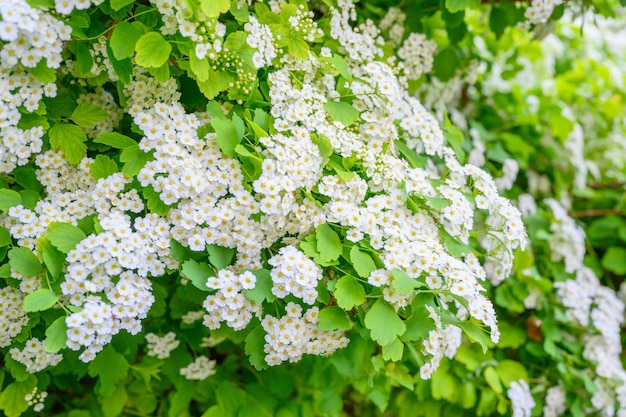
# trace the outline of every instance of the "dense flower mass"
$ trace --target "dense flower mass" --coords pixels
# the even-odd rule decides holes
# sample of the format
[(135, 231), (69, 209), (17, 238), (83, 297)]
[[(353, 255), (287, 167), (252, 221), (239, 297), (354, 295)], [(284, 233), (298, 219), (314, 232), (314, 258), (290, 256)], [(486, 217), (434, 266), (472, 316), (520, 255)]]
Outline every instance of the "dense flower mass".
[[(618, 236), (607, 236), (607, 224), (586, 230), (575, 211), (578, 198), (590, 198), (589, 181), (623, 181), (625, 160), (607, 151), (622, 143), (626, 123), (612, 107), (626, 101), (619, 89), (626, 81), (617, 70), (584, 61), (585, 68), (549, 56), (566, 48), (554, 37), (536, 48), (523, 28), (543, 24), (564, 8), (558, 1), (489, 5), (489, 36), (483, 15), (450, 1), (432, 9), (405, 2), (192, 0), (0, 0), (0, 343), (6, 367), (0, 370), (0, 410), (10, 417), (40, 410), (64, 396), (84, 415), (341, 415), (344, 404), (354, 400), (352, 414), (367, 417), (390, 411), (399, 417), (412, 416), (420, 403), (426, 415), (471, 414), (528, 417), (542, 409), (547, 417), (593, 410), (605, 416), (626, 414), (626, 373), (620, 360), (624, 304), (604, 281), (602, 267), (620, 277), (626, 248), (601, 246), (601, 259), (589, 259), (590, 237), (626, 239), (626, 223), (611, 223)], [(610, 87), (593, 118), (575, 96)], [(586, 68), (600, 68), (604, 84), (579, 82)], [(570, 73), (556, 81), (539, 77), (571, 67)], [(546, 169), (545, 154), (566, 174)], [(594, 129), (599, 130), (596, 149), (586, 143)], [(601, 172), (602, 161), (613, 161), (613, 171)], [(75, 376), (97, 380), (82, 386)], [(583, 383), (586, 395), (571, 395)], [(557, 104), (540, 102), (542, 92)]]

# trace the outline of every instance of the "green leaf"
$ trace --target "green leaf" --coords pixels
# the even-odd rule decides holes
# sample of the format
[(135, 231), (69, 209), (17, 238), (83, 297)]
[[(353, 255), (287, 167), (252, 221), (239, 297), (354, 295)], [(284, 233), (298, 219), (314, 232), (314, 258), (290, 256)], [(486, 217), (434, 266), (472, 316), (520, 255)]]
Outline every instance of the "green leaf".
[(128, 5), (133, 3), (135, 1), (133, 0), (110, 0), (110, 4), (112, 9), (116, 11), (117, 11)]
[(211, 245), (207, 245), (207, 249), (209, 256), (209, 261), (219, 270), (226, 268), (230, 264), (235, 253), (235, 249), (222, 247), (217, 245), (209, 244)]
[(10, 234), (8, 230), (4, 227), (0, 227), (0, 247), (5, 247), (11, 244), (12, 243), (12, 239)]
[(231, 120), (224, 118), (213, 118), (211, 121), (211, 125), (214, 129), (217, 135), (217, 141), (223, 153), (228, 156), (234, 157), (236, 153), (235, 148), (240, 142), (235, 125)]
[(201, 0), (201, 5), (200, 3), (201, 8), (205, 15), (209, 18), (216, 18), (220, 16), (220, 14), (228, 12), (231, 6), (230, 0)]
[(375, 270), (376, 266), (373, 260), (370, 255), (365, 252), (362, 252), (355, 244), (350, 251), (350, 260), (355, 270), (359, 276), (363, 278), (367, 278), (371, 272)]
[(128, 400), (128, 394), (125, 386), (120, 384), (116, 388), (113, 393), (103, 398), (102, 397), (101, 406), (104, 417), (116, 417), (120, 415), (124, 410), (125, 405)]
[(330, 262), (339, 258), (343, 250), (341, 241), (337, 233), (327, 224), (322, 224), (316, 228), (317, 249), (320, 254), (321, 259), (325, 262)]
[(38, 180), (36, 172), (34, 168), (25, 166), (22, 166), (14, 169), (13, 174), (16, 184), (17, 183), (23, 187), (27, 190), (32, 190), (38, 193), (42, 193), (44, 189), (42, 185)]
[(415, 309), (412, 315), (405, 322), (407, 328), (406, 332), (402, 336), (403, 339), (409, 341), (417, 341), (427, 338), (430, 331), (436, 328), (433, 320), (429, 316), (429, 312), (422, 304), (420, 307)]
[(471, 342), (479, 343), (484, 353), (486, 353), (491, 342), (491, 341), (488, 335), (483, 329), (478, 327), (478, 325), (471, 322), (460, 322), (455, 324), (461, 328)]
[(133, 55), (137, 41), (142, 37), (143, 31), (139, 28), (139, 24), (122, 21), (118, 23), (113, 31), (109, 41), (109, 45), (114, 56), (118, 60), (122, 60)]
[(371, 338), (382, 346), (392, 343), (397, 337), (402, 335), (406, 329), (406, 325), (400, 318), (392, 306), (388, 302), (380, 297), (369, 310), (366, 314), (364, 319), (365, 327), (371, 330)]
[(487, 366), (484, 371), (484, 376), (485, 380), (492, 390), (498, 394), (503, 394), (503, 389), (502, 384), (496, 370), (493, 366)]
[(275, 295), (271, 291), (273, 284), (271, 277), (270, 271), (264, 269), (251, 271), (255, 276), (257, 280), (254, 288), (246, 290), (244, 290), (245, 294), (248, 299), (260, 304), (265, 301), (272, 302), (276, 299)]
[(129, 137), (115, 132), (111, 132), (100, 134), (93, 142), (104, 144), (118, 149), (124, 149), (128, 147), (134, 146), (138, 145), (136, 141)]
[(136, 55), (135, 60), (138, 65), (148, 68), (157, 68), (166, 63), (169, 58), (172, 48), (170, 44), (166, 41), (160, 33), (152, 31), (141, 36), (137, 41), (135, 47)]
[(439, 400), (443, 399), (454, 404), (456, 402), (458, 395), (458, 380), (450, 373), (442, 369), (432, 374), (431, 391), (432, 396), (435, 400)]
[(51, 352), (55, 353), (66, 347), (67, 337), (67, 327), (65, 319), (65, 314), (55, 320), (47, 329), (45, 333), (46, 337), (44, 341), (44, 345), (47, 352)]
[(190, 280), (195, 287), (203, 291), (210, 291), (206, 284), (209, 277), (216, 276), (213, 270), (208, 264), (202, 263), (202, 264), (195, 261), (196, 260), (189, 259), (183, 263), (181, 270), (181, 274)]
[(115, 390), (117, 385), (128, 374), (129, 365), (124, 356), (117, 352), (111, 345), (107, 345), (88, 366), (88, 374), (92, 377), (98, 377), (98, 381), (96, 388), (100, 396), (105, 397), (112, 394)]
[(400, 340), (396, 338), (394, 341), (389, 344), (382, 347), (382, 356), (384, 360), (388, 360), (396, 362), (401, 360), (404, 352), (404, 343)]
[(6, 417), (18, 417), (29, 408), (29, 405), (25, 399), (26, 395), (31, 393), (37, 384), (37, 380), (34, 375), (29, 375), (28, 380), (12, 382), (5, 388), (0, 396), (0, 410), (3, 410)]
[(323, 330), (346, 330), (350, 329), (350, 321), (346, 315), (345, 311), (339, 307), (335, 306), (331, 306), (322, 309), (319, 313), (319, 328)]
[(61, 149), (69, 162), (76, 165), (86, 156), (87, 147), (84, 142), (85, 142), (87, 138), (85, 132), (78, 126), (72, 124), (56, 123), (49, 131), (50, 143), (53, 149)]
[(12, 207), (22, 204), (22, 200), (20, 194), (13, 190), (6, 188), (2, 188), (0, 191), (0, 210), (6, 211)]
[(601, 262), (602, 266), (607, 270), (612, 272), (618, 275), (622, 275), (626, 274), (626, 248), (615, 246), (610, 246), (604, 255)]
[(163, 202), (160, 197), (160, 194), (154, 190), (154, 188), (150, 185), (149, 185), (141, 190), (142, 195), (146, 201), (146, 204), (150, 212), (157, 214), (162, 217), (164, 217), (168, 214), (171, 207)]
[(95, 159), (93, 163), (89, 167), (92, 177), (97, 180), (103, 178), (110, 176), (110, 175), (119, 171), (119, 168), (115, 162), (111, 158), (106, 155), (98, 154)]
[(191, 71), (195, 74), (197, 80), (201, 82), (207, 81), (209, 77), (209, 72), (211, 68), (208, 59), (200, 59), (194, 54), (196, 53), (192, 51), (189, 56), (189, 62)]
[(74, 249), (79, 242), (86, 238), (85, 234), (79, 227), (65, 223), (55, 222), (50, 224), (47, 235), (48, 240), (59, 250), (64, 253), (68, 253), (73, 249)]
[(352, 81), (353, 77), (349, 70), (347, 63), (343, 57), (334, 53), (332, 57), (322, 57), (320, 60), (324, 62), (328, 62), (332, 64), (332, 68), (336, 70), (343, 77), (348, 81)]
[(46, 288), (42, 288), (33, 292), (29, 294), (24, 298), (23, 307), (26, 312), (31, 312), (47, 310), (56, 304), (59, 298), (52, 290)]
[(249, 358), (250, 362), (255, 369), (259, 371), (268, 368), (265, 358), (264, 348), (265, 342), (265, 334), (261, 325), (259, 324), (251, 331), (245, 339), (244, 351)]
[(460, 63), (458, 55), (455, 49), (450, 47), (443, 50), (438, 53), (434, 60), (433, 67), (433, 73), (442, 81), (447, 81), (451, 79), (456, 73), (456, 69), (459, 67)]
[(53, 246), (49, 240), (45, 238), (39, 238), (36, 243), (38, 253), (41, 255), (45, 265), (53, 279), (56, 280), (61, 274), (65, 259), (65, 255)]
[(503, 385), (507, 388), (509, 388), (511, 382), (520, 380), (521, 379), (528, 381), (528, 373), (526, 369), (523, 364), (514, 360), (508, 359), (502, 359), (495, 368), (495, 369)]
[(56, 82), (56, 69), (48, 67), (45, 59), (41, 59), (35, 67), (23, 67), (26, 71), (34, 76), (40, 81), (44, 83), (52, 83)]
[(351, 125), (360, 118), (360, 112), (349, 103), (332, 101), (328, 101), (323, 105), (329, 113), (332, 119), (341, 123), (346, 127)]
[(355, 306), (359, 306), (363, 304), (365, 300), (365, 290), (362, 284), (357, 281), (352, 275), (345, 275), (336, 282), (334, 292), (334, 296), (338, 306), (347, 311), (351, 309)]
[(449, 12), (454, 13), (470, 8), (476, 8), (480, 6), (482, 0), (445, 0), (445, 5)]
[(79, 126), (84, 127), (88, 127), (93, 125), (98, 122), (103, 120), (109, 117), (109, 113), (97, 106), (93, 104), (89, 103), (80, 103), (73, 112), (70, 118), (73, 121)]
[(395, 267), (392, 271), (393, 278), (392, 285), (400, 294), (409, 294), (413, 292), (417, 288), (421, 287), (422, 284), (402, 271), (396, 268)]
[(138, 174), (141, 169), (148, 161), (152, 159), (152, 155), (141, 150), (137, 144), (125, 147), (122, 152), (120, 156), (120, 161), (124, 163), (122, 171), (126, 176), (132, 177)]
[(38, 259), (28, 247), (14, 247), (8, 252), (9, 259), (9, 263), (12, 269), (26, 276), (35, 276), (42, 273), (43, 269)]
[(76, 59), (76, 66), (79, 73), (84, 75), (89, 74), (93, 65), (93, 58), (90, 52), (90, 48), (83, 42), (77, 42)]

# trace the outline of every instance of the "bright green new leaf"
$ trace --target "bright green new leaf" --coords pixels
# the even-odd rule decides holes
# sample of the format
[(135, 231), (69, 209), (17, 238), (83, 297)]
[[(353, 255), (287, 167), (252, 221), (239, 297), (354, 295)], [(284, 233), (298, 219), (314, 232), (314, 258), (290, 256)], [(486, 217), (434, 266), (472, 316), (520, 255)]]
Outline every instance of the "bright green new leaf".
[(182, 264), (181, 274), (190, 280), (195, 287), (203, 291), (210, 291), (206, 284), (209, 277), (215, 276), (212, 268), (208, 264), (196, 262), (195, 260), (189, 259)]
[(528, 373), (526, 369), (523, 364), (514, 360), (508, 359), (503, 359), (496, 365), (495, 370), (500, 379), (502, 383), (506, 388), (510, 387), (511, 382), (520, 380), (521, 379), (528, 381)]
[(165, 217), (168, 213), (171, 207), (163, 202), (160, 197), (160, 194), (155, 191), (153, 187), (150, 185), (140, 190), (142, 195), (146, 201), (146, 204), (151, 213), (155, 213), (160, 216)]
[(456, 402), (458, 395), (458, 389), (459, 381), (450, 373), (440, 369), (431, 376), (431, 393), (433, 398), (437, 400), (443, 399), (454, 404)]
[(128, 394), (125, 386), (120, 384), (116, 388), (113, 393), (103, 398), (101, 402), (101, 406), (103, 413), (103, 417), (116, 417), (120, 415), (123, 411), (127, 401), (128, 401)]
[(345, 311), (339, 307), (335, 306), (330, 306), (320, 310), (319, 315), (319, 325), (320, 329), (325, 330), (346, 330), (350, 329), (350, 321), (346, 315)]
[(235, 148), (240, 142), (235, 125), (231, 120), (224, 118), (212, 118), (211, 125), (214, 129), (217, 135), (217, 141), (223, 153), (228, 156), (234, 157), (236, 153)]
[(382, 355), (384, 360), (388, 360), (396, 362), (401, 360), (403, 355), (404, 349), (404, 343), (397, 338), (392, 342), (382, 347)]
[(131, 177), (137, 175), (141, 169), (148, 161), (152, 159), (152, 155), (141, 150), (137, 144), (136, 145), (125, 147), (120, 156), (120, 161), (124, 163), (122, 171), (125, 175)]
[(196, 57), (195, 52), (192, 51), (189, 56), (189, 62), (191, 71), (194, 73), (198, 81), (202, 82), (207, 81), (209, 77), (210, 65), (208, 59), (200, 59)]
[(322, 61), (331, 63), (333, 68), (337, 70), (339, 74), (347, 80), (352, 82), (353, 77), (349, 70), (347, 63), (343, 57), (334, 53), (332, 57), (322, 57), (321, 59)]
[(104, 144), (118, 149), (125, 149), (125, 148), (137, 145), (136, 141), (129, 137), (115, 132), (107, 132), (99, 135), (93, 142)]
[(492, 390), (498, 394), (503, 394), (503, 389), (502, 384), (496, 370), (493, 366), (487, 366), (484, 371), (484, 376), (485, 380)]
[(119, 61), (132, 56), (134, 52), (136, 44), (143, 34), (143, 31), (135, 24), (123, 21), (118, 23), (113, 31), (109, 41), (109, 45), (115, 58)]
[(423, 285), (413, 278), (409, 276), (404, 272), (396, 268), (395, 267), (392, 271), (393, 278), (392, 285), (400, 294), (408, 294), (412, 293), (416, 289)]
[(137, 64), (147, 68), (157, 68), (162, 66), (169, 58), (172, 48), (171, 46), (159, 32), (151, 31), (141, 36), (137, 41), (135, 48), (136, 54), (135, 59)]
[(48, 240), (59, 250), (64, 253), (68, 253), (73, 249), (74, 249), (79, 242), (86, 238), (85, 234), (79, 227), (65, 223), (55, 222), (49, 225), (47, 236)]
[(451, 13), (455, 13), (470, 8), (476, 8), (480, 6), (482, 0), (445, 0), (445, 5), (447, 10)]
[(20, 194), (13, 190), (6, 188), (2, 188), (0, 191), (0, 210), (6, 211), (12, 207), (22, 204), (22, 200)]
[(270, 273), (270, 271), (263, 269), (259, 270), (250, 271), (256, 276), (256, 283), (254, 288), (245, 290), (244, 291), (247, 298), (260, 304), (265, 301), (272, 302), (277, 298), (271, 291), (273, 285)]
[(129, 365), (124, 356), (118, 353), (110, 344), (103, 349), (89, 365), (88, 370), (88, 374), (92, 377), (98, 377), (98, 382), (96, 386), (96, 391), (102, 396), (108, 396), (114, 392), (118, 383), (128, 374)]
[(307, 60), (309, 57), (309, 47), (308, 43), (298, 36), (288, 35), (285, 39), (285, 45), (287, 46), (289, 53), (299, 60)]
[(110, 176), (110, 175), (119, 171), (119, 168), (115, 162), (111, 158), (106, 155), (98, 154), (95, 159), (93, 163), (89, 166), (90, 172), (93, 178), (97, 180), (103, 178)]
[(0, 396), (0, 410), (3, 410), (6, 417), (18, 417), (30, 407), (28, 403), (25, 399), (26, 395), (31, 393), (33, 389), (37, 384), (37, 378), (33, 375), (29, 375), (27, 379), (23, 381), (15, 381), (8, 385), (2, 392)]
[(604, 255), (601, 263), (604, 268), (609, 271), (613, 272), (618, 275), (622, 275), (626, 274), (626, 249), (622, 247), (614, 246), (610, 246)]
[(59, 298), (52, 290), (46, 288), (42, 288), (33, 292), (29, 294), (24, 298), (23, 307), (26, 312), (31, 312), (47, 310), (56, 304)]
[(223, 247), (217, 245), (211, 244), (206, 246), (209, 256), (209, 261), (219, 270), (226, 268), (230, 264), (235, 253), (235, 249)]
[(73, 112), (70, 118), (73, 121), (79, 126), (84, 127), (88, 127), (93, 125), (96, 123), (105, 119), (109, 116), (108, 112), (97, 106), (93, 104), (89, 103), (80, 103)]
[(352, 275), (345, 275), (336, 282), (334, 294), (338, 306), (345, 310), (350, 310), (355, 306), (359, 306), (363, 304), (365, 299), (365, 290), (362, 284), (357, 281)]
[(475, 324), (471, 322), (462, 322), (455, 324), (461, 328), (471, 342), (479, 343), (484, 353), (486, 353), (491, 342), (491, 341), (487, 333)]
[(209, 18), (216, 18), (220, 16), (220, 14), (225, 13), (229, 11), (231, 5), (229, 0), (201, 0), (201, 9), (205, 15)]
[(392, 306), (388, 302), (380, 297), (369, 310), (366, 314), (364, 321), (365, 325), (371, 332), (371, 338), (382, 346), (392, 343), (397, 337), (402, 335), (406, 329), (406, 325), (398, 315)]
[(65, 259), (65, 255), (52, 245), (50, 241), (47, 238), (43, 237), (37, 240), (36, 244), (38, 252), (41, 256), (48, 271), (55, 281), (61, 274)]
[(345, 126), (349, 126), (358, 120), (360, 116), (360, 112), (350, 104), (345, 102), (327, 101), (324, 106), (331, 116), (332, 120), (337, 121), (341, 123)]
[(44, 341), (44, 345), (47, 352), (55, 353), (59, 351), (67, 346), (67, 325), (65, 319), (65, 314), (55, 320), (47, 329), (45, 333), (46, 337)]
[(27, 72), (33, 75), (40, 81), (46, 83), (52, 83), (56, 82), (56, 70), (47, 66), (45, 59), (41, 59), (35, 67), (23, 67)]
[(79, 163), (86, 154), (87, 147), (84, 142), (85, 142), (87, 138), (85, 132), (77, 125), (62, 123), (56, 123), (48, 132), (50, 139), (50, 143), (53, 149), (61, 149), (69, 162), (75, 165)]
[(133, 0), (110, 0), (110, 4), (112, 9), (116, 11), (117, 11), (128, 5), (133, 3), (135, 1)]
[(317, 249), (320, 254), (321, 259), (325, 262), (330, 262), (338, 259), (341, 254), (343, 249), (341, 241), (337, 233), (327, 224), (321, 224), (316, 230)]
[(14, 247), (8, 252), (9, 262), (12, 269), (26, 276), (35, 276), (40, 274), (43, 272), (43, 268), (34, 253), (28, 247)]
[(367, 278), (371, 272), (375, 270), (376, 266), (373, 260), (370, 255), (362, 251), (355, 244), (350, 251), (350, 259), (355, 270), (360, 277)]

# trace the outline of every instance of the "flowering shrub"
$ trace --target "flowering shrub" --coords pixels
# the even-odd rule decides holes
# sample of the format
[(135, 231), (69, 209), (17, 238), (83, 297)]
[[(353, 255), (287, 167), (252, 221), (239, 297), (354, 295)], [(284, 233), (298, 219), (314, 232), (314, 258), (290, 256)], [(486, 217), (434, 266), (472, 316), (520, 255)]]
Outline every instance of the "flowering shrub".
[[(589, 181), (622, 181), (624, 164), (611, 150), (622, 142), (626, 125), (616, 106), (623, 106), (623, 50), (582, 47), (573, 23), (564, 23), (541, 44), (533, 42), (529, 30), (564, 13), (559, 1), (483, 6), (472, 1), (401, 4), (391, 1), (356, 4), (349, 0), (317, 2), (200, 0), (135, 2), (131, 0), (0, 0), (0, 87), (0, 262), (0, 347), (5, 357), (0, 376), (0, 408), (9, 417), (39, 413), (74, 416), (163, 415), (171, 416), (320, 415), (456, 415), (460, 413), (529, 415), (579, 415), (592, 409), (605, 416), (626, 413), (625, 373), (620, 358), (624, 306), (605, 278), (626, 274), (624, 240), (604, 248), (601, 237), (587, 245), (585, 231), (568, 212), (576, 204), (602, 202), (589, 194)], [(593, 112), (567, 89), (579, 83), (581, 96), (600, 101)], [(580, 84), (588, 66), (601, 72), (604, 82)], [(555, 63), (552, 50), (576, 50)], [(481, 10), (490, 12), (487, 36)], [(548, 166), (543, 159), (558, 156), (560, 161)], [(586, 257), (586, 245), (600, 250)], [(598, 137), (587, 145), (585, 135)]]

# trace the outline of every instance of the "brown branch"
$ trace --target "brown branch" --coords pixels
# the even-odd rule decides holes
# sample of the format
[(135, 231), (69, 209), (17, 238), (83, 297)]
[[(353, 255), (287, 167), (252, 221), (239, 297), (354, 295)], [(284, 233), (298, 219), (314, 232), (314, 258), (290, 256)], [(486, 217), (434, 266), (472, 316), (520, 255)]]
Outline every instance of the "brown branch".
[(626, 184), (625, 182), (598, 182), (596, 183), (592, 183), (588, 185), (589, 188), (594, 189), (616, 188), (623, 188)]
[(574, 218), (591, 217), (600, 217), (610, 215), (626, 215), (626, 212), (618, 209), (591, 209), (589, 210), (583, 210), (570, 213), (570, 216)]

